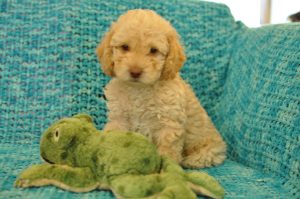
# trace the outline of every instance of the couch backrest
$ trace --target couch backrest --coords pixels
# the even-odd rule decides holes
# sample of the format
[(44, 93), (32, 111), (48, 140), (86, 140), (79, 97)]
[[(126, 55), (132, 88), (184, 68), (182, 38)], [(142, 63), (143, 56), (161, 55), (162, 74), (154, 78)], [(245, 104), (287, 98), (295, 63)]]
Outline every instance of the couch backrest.
[(184, 78), (191, 83), (206, 109), (214, 116), (213, 108), (219, 99), (225, 78), (225, 73), (229, 60), (231, 51), (230, 46), (234, 38), (236, 26), (228, 8), (223, 5), (205, 2), (189, 2), (168, 0), (150, 1), (131, 0), (87, 1), (67, 1), (54, 0), (50, 1), (4, 1), (0, 3), (0, 76), (0, 129), (2, 134), (13, 133), (17, 140), (23, 140), (32, 134), (36, 136), (34, 140), (38, 143), (40, 132), (55, 120), (64, 116), (69, 116), (78, 112), (85, 112), (94, 116), (98, 128), (102, 127), (106, 121), (106, 108), (102, 89), (109, 79), (101, 72), (95, 53), (95, 49), (101, 38), (107, 30), (112, 22), (116, 20), (119, 15), (130, 9), (141, 8), (153, 9), (166, 18), (172, 23), (182, 37), (188, 59), (182, 71)]
[(229, 67), (225, 84), (225, 89), (221, 97), (222, 100), (216, 109), (217, 114), (216, 123), (218, 127), (223, 134), (228, 144), (229, 148), (228, 152), (230, 157), (252, 167), (258, 168), (268, 172), (274, 173), (286, 180), (285, 186), (296, 196), (300, 198), (300, 81), (300, 23), (297, 24), (286, 24), (270, 26), (254, 29), (249, 29), (245, 28), (243, 32), (238, 35)]

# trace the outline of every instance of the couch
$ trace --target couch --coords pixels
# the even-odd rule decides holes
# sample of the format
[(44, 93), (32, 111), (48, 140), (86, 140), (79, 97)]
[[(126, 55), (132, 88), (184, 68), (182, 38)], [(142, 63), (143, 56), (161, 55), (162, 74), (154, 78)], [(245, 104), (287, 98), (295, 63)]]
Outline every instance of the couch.
[(13, 188), (13, 183), (19, 173), (29, 165), (40, 162), (39, 153), (39, 143), (41, 132), (57, 119), (81, 112), (91, 114), (94, 118), (97, 126), (100, 130), (105, 123), (107, 110), (102, 88), (110, 79), (101, 72), (95, 53), (95, 49), (100, 39), (114, 20), (122, 13), (129, 9), (142, 8), (153, 9), (170, 21), (180, 34), (187, 54), (187, 61), (181, 71), (183, 78), (190, 83), (228, 145), (228, 158), (222, 165), (204, 170), (219, 180), (226, 190), (226, 198), (300, 198), (300, 23), (295, 23), (265, 26), (258, 28), (249, 28), (239, 21), (235, 21), (226, 5), (202, 1), (158, 0), (97, 0), (93, 1), (83, 0), (49, 0), (45, 1), (1, 0), (0, 5), (0, 198), (101, 198), (110, 199), (114, 198), (110, 191), (96, 191), (78, 194), (51, 187), (24, 189)]

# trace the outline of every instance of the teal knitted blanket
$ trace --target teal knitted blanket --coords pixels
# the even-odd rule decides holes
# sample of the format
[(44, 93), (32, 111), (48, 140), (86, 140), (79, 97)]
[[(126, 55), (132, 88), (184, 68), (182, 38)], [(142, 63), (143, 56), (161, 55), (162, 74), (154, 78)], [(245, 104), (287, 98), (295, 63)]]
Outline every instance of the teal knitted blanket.
[(102, 89), (109, 79), (101, 71), (95, 55), (95, 49), (100, 39), (114, 20), (126, 10), (137, 8), (153, 9), (171, 22), (181, 35), (187, 56), (187, 61), (181, 72), (185, 80), (190, 83), (227, 143), (229, 159), (219, 167), (207, 169), (208, 172), (219, 180), (226, 190), (226, 198), (300, 198), (300, 56), (300, 23), (270, 26), (254, 29), (247, 28), (240, 22), (235, 22), (228, 8), (224, 5), (199, 1), (161, 0), (154, 1), (146, 0), (109, 0), (105, 1), (67, 0), (28, 1), (24, 0), (0, 0), (0, 198), (114, 198), (109, 191), (95, 191), (90, 193), (76, 194), (50, 187), (21, 190), (13, 188), (13, 182), (20, 171), (32, 164), (39, 162), (39, 140), (42, 131), (57, 119), (80, 112), (85, 112), (94, 116), (97, 128), (101, 129), (106, 121), (106, 107)]

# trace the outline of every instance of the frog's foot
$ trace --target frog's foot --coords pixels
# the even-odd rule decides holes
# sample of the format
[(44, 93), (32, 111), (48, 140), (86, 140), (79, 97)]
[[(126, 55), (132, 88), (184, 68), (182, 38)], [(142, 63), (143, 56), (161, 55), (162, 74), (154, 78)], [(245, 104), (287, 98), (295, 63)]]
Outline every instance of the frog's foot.
[(35, 165), (30, 167), (23, 172), (21, 174), (16, 181), (14, 185), (17, 187), (25, 188), (30, 187), (36, 187), (49, 185), (53, 185), (63, 189), (75, 192), (87, 192), (95, 189), (101, 186), (94, 178), (93, 174), (89, 168), (76, 168), (60, 165), (41, 164), (39, 165)]
[(220, 184), (212, 177), (207, 174), (208, 173), (202, 172), (191, 172), (186, 174), (186, 177), (189, 182), (189, 186), (197, 193), (203, 195), (208, 196), (215, 199), (220, 199), (224, 197), (224, 190)]

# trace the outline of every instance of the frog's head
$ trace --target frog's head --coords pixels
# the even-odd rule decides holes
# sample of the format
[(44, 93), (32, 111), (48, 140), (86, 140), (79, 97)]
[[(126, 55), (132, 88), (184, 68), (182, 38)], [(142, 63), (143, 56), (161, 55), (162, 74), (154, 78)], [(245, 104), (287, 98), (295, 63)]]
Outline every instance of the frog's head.
[(78, 145), (84, 143), (87, 138), (97, 131), (94, 125), (90, 116), (85, 114), (78, 114), (70, 118), (64, 118), (56, 122), (47, 129), (43, 134), (40, 145), (40, 153), (43, 160), (49, 163), (54, 164), (62, 164), (72, 166), (76, 166), (76, 159), (74, 155), (74, 151), (75, 151)]

